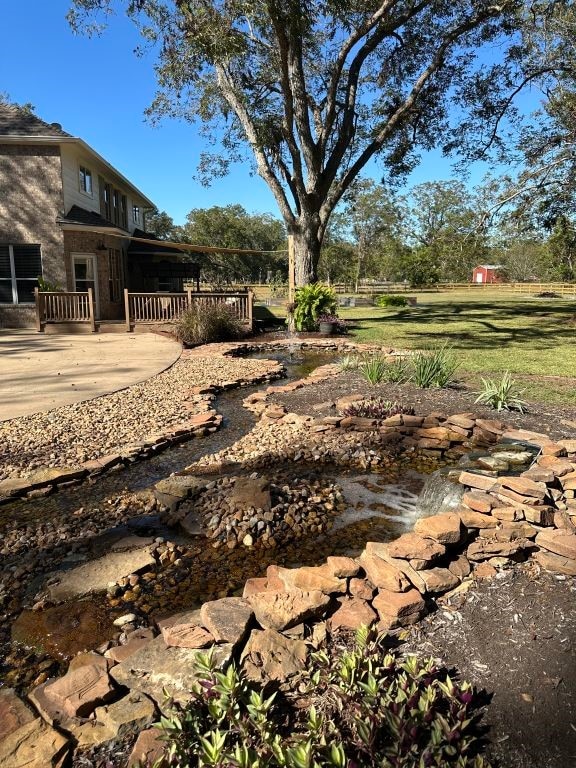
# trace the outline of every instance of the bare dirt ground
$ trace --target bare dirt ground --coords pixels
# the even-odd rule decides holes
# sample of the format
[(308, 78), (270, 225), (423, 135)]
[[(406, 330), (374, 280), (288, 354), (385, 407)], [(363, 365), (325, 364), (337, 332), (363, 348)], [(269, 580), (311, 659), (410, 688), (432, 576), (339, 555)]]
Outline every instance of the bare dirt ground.
[[(469, 592), (454, 595), (416, 627), (411, 629), (403, 645), (407, 651), (433, 656), (476, 686), (486, 699), (487, 756), (497, 768), (574, 768), (576, 764), (576, 578), (549, 574), (533, 564), (520, 564), (499, 573), (490, 580), (475, 581)], [(511, 426), (549, 434), (551, 438), (573, 437), (576, 433), (576, 412), (574, 408), (531, 402), (529, 412), (524, 414), (504, 412), (500, 414), (474, 403), (475, 396), (464, 389), (422, 390), (410, 385), (369, 385), (354, 373), (344, 373), (329, 382), (274, 396), (274, 401), (280, 402), (292, 411), (319, 416), (334, 414), (333, 401), (344, 395), (355, 393), (384, 398), (414, 407), (417, 414), (471, 412), (486, 418), (499, 418)]]

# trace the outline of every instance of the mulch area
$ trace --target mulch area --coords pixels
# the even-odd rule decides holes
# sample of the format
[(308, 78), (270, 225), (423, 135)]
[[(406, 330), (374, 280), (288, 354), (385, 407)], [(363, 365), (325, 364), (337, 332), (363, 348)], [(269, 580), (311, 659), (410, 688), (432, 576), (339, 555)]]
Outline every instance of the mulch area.
[[(573, 768), (576, 764), (576, 578), (548, 574), (533, 563), (502, 570), (493, 579), (474, 582), (469, 593), (456, 595), (409, 632), (403, 647), (408, 651), (433, 656), (476, 686), (487, 702), (485, 718), (488, 759), (499, 768)], [(576, 408), (532, 402), (528, 413), (497, 412), (474, 403), (475, 395), (463, 388), (423, 390), (411, 385), (369, 385), (355, 372), (344, 372), (334, 379), (290, 393), (275, 394), (271, 399), (286, 406), (288, 410), (320, 417), (335, 413), (334, 400), (351, 393), (382, 397), (414, 408), (418, 415), (440, 412), (447, 415), (469, 412), (485, 418), (499, 418), (510, 426), (548, 434), (553, 440), (576, 436)]]

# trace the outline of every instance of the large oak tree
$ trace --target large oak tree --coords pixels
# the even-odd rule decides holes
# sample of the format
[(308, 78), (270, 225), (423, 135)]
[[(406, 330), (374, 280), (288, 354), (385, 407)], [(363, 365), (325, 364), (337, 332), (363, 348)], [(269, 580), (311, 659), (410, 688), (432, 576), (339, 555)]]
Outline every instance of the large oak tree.
[(70, 18), (75, 29), (98, 21), (98, 16), (121, 6), (140, 26), (145, 39), (158, 46), (157, 73), (160, 91), (152, 109), (155, 113), (177, 115), (200, 122), (214, 140), (218, 151), (204, 159), (201, 171), (224, 174), (230, 161), (239, 159), (248, 146), (257, 171), (271, 189), (288, 230), (295, 238), (297, 284), (314, 280), (324, 235), (333, 209), (367, 164), (379, 157), (383, 176), (398, 176), (413, 168), (420, 150), (435, 147), (470, 149), (476, 155), (499, 140), (497, 126), (510, 105), (509, 96), (519, 84), (517, 23), (527, 4), (512, 0), (74, 0)]

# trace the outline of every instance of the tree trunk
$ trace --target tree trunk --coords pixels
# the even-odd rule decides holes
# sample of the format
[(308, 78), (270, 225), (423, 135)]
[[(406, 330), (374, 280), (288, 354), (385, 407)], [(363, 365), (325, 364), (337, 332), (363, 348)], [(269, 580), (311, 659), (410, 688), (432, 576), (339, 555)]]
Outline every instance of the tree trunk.
[(299, 287), (316, 281), (318, 265), (321, 247), (320, 232), (320, 224), (313, 219), (307, 219), (299, 223), (292, 232), (294, 239), (295, 275), (295, 286)]

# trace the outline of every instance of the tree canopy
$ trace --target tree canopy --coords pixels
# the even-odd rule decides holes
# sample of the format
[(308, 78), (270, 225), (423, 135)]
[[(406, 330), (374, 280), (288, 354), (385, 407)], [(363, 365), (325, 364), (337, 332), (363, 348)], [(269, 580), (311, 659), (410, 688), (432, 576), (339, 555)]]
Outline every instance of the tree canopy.
[[(248, 147), (258, 172), (272, 190), (288, 231), (295, 239), (297, 284), (315, 279), (321, 247), (332, 211), (368, 163), (379, 157), (385, 178), (400, 177), (415, 166), (419, 151), (439, 146), (448, 151), (459, 149), (473, 158), (499, 143), (499, 126), (512, 105), (514, 93), (537, 73), (527, 75), (523, 67), (525, 46), (517, 32), (527, 12), (540, 13), (546, 3), (526, 3), (516, 0), (221, 0), (125, 0), (120, 4), (139, 24), (145, 40), (158, 44), (157, 76), (160, 90), (151, 111), (156, 115), (175, 115), (200, 122), (217, 147), (213, 155), (204, 157), (200, 170), (207, 175), (225, 173), (229, 162), (244, 157)], [(70, 18), (75, 29), (92, 22), (119, 4), (114, 0), (74, 0)]]

